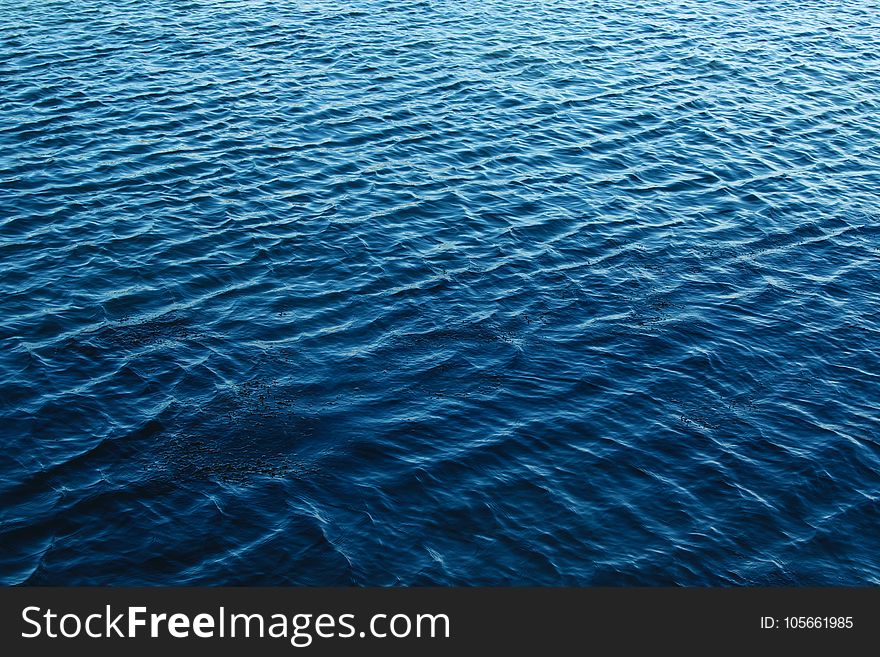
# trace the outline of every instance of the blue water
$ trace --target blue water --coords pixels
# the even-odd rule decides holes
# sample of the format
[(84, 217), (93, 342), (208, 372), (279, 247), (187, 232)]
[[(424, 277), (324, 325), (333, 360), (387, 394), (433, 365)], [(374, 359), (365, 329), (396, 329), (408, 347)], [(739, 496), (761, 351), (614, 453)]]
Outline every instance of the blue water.
[(880, 585), (880, 3), (772, 0), (526, 1), (0, 0), (0, 582), (8, 584), (601, 585)]

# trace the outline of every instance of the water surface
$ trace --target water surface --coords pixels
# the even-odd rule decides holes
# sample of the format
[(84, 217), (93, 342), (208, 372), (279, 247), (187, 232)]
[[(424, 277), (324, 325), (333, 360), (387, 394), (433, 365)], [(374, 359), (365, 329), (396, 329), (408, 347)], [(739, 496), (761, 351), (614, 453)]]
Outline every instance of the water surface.
[(582, 585), (879, 584), (880, 542), (880, 7), (876, 1), (488, 1), (0, 0), (0, 582), (33, 584)]

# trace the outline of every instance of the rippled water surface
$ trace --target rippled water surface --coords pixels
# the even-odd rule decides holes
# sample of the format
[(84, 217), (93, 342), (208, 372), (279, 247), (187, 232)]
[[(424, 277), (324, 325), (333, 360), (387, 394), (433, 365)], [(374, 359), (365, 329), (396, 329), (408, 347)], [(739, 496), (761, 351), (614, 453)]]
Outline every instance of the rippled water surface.
[(574, 585), (879, 584), (880, 574), (880, 6), (876, 1), (701, 0), (589, 1), (223, 0), (0, 0), (0, 582), (39, 584), (507, 584)]

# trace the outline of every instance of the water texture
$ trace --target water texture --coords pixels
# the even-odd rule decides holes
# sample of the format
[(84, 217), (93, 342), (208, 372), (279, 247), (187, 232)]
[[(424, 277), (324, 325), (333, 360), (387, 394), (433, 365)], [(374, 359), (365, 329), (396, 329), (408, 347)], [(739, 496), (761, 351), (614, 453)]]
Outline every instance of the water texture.
[(762, 0), (530, 1), (0, 0), (0, 584), (590, 585), (880, 585), (880, 2)]

